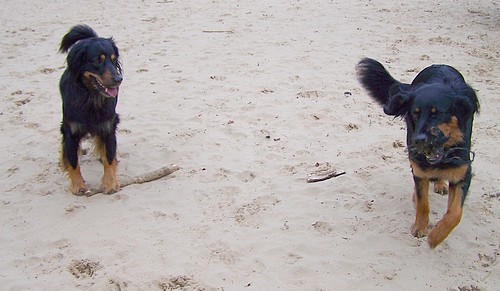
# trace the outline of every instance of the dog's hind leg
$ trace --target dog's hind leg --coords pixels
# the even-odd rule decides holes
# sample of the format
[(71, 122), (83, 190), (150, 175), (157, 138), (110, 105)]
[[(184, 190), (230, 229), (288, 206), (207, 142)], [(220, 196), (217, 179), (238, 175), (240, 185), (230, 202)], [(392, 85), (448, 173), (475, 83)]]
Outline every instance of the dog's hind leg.
[(429, 204), (428, 200), (429, 192), (429, 179), (414, 176), (415, 187), (414, 200), (416, 208), (416, 213), (415, 222), (412, 228), (412, 232), (413, 236), (420, 238), (426, 236), (428, 231), (429, 215)]
[(119, 185), (117, 175), (117, 169), (118, 161), (116, 157), (116, 138), (113, 134), (104, 138), (98, 136), (95, 141), (97, 150), (104, 167), (104, 173), (102, 179), (102, 187), (103, 193), (108, 194), (116, 193), (119, 189)]
[(448, 194), (448, 186), (445, 180), (443, 179), (439, 179), (433, 182), (434, 186), (434, 192), (439, 194), (444, 195)]

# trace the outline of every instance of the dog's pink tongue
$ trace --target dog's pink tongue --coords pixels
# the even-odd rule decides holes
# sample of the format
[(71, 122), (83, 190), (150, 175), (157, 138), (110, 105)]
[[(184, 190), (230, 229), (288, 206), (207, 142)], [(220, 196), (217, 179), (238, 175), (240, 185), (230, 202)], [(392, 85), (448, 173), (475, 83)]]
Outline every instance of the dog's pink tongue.
[(118, 94), (118, 88), (106, 88), (106, 93), (111, 96), (114, 97), (116, 97)]

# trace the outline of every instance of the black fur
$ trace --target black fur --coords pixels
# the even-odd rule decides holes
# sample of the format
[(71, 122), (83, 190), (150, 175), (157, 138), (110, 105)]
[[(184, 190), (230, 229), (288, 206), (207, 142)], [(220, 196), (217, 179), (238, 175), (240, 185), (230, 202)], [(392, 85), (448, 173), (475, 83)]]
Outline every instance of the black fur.
[(118, 99), (118, 92), (122, 79), (122, 71), (119, 59), (119, 51), (112, 38), (99, 38), (93, 29), (85, 25), (79, 25), (72, 28), (62, 39), (59, 51), (64, 53), (69, 51), (67, 58), (67, 68), (60, 79), (60, 91), (62, 98), (62, 106), (63, 118), (61, 126), (62, 139), (62, 165), (66, 169), (70, 166), (75, 170), (78, 165), (78, 152), (81, 140), (85, 135), (90, 135), (96, 138), (97, 143), (105, 147), (107, 163), (111, 164), (116, 159), (116, 131), (119, 121), (119, 117), (115, 110)]
[[(358, 65), (357, 70), (359, 81), (373, 99), (383, 106), (384, 112), (388, 115), (405, 118), (407, 126), (407, 143), (411, 159), (420, 163), (424, 168), (433, 167), (444, 167), (455, 166), (470, 162), (470, 143), (474, 113), (479, 112), (479, 103), (474, 90), (466, 84), (464, 79), (460, 72), (448, 65), (433, 65), (422, 70), (415, 78), (411, 84), (402, 83), (394, 79), (379, 62), (365, 57)], [(447, 141), (446, 137), (432, 132), (436, 126), (442, 123), (449, 122), (452, 116), (456, 116), (464, 136), (463, 141), (454, 145), (451, 152), (447, 152), (447, 156), (438, 163), (428, 160), (422, 150), (443, 150), (439, 148)], [(417, 117), (414, 112), (417, 108), (421, 111)], [(432, 108), (437, 110), (436, 115), (431, 112)], [(425, 148), (425, 146), (432, 146), (432, 148)], [(416, 145), (421, 142), (424, 145)]]
[[(407, 147), (414, 174), (418, 170), (420, 177), (415, 177), (417, 199), (420, 199), (420, 179), (427, 179), (431, 181), (446, 180), (453, 176), (454, 181), (449, 181), (450, 187), (460, 184), (461, 190), (461, 204), (463, 205), (471, 180), (471, 139), (474, 114), (479, 111), (479, 102), (474, 90), (466, 83), (460, 72), (448, 65), (432, 65), (421, 71), (410, 84), (402, 83), (394, 79), (378, 61), (366, 58), (359, 62), (357, 68), (358, 80), (376, 102), (383, 106), (384, 112), (388, 115), (405, 118), (407, 128)], [(463, 165), (468, 165), (463, 177), (455, 177), (454, 170), (463, 169)]]

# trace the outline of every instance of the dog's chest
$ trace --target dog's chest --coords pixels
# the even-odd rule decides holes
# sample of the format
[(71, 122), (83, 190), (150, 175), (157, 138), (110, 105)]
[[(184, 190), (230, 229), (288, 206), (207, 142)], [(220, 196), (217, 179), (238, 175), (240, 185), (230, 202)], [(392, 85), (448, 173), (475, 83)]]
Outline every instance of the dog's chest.
[(107, 120), (97, 123), (88, 123), (74, 122), (76, 121), (69, 122), (69, 126), (72, 134), (75, 135), (83, 135), (87, 134), (96, 135), (107, 135), (113, 133), (115, 130), (116, 122), (114, 117), (113, 119)]

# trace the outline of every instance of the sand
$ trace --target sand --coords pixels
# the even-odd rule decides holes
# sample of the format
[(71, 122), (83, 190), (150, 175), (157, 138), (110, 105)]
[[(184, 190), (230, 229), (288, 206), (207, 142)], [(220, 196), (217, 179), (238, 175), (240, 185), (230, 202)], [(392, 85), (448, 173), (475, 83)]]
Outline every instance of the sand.
[[(91, 1), (1, 1), (0, 116), (0, 290), (497, 290), (500, 285), (500, 230), (499, 79), (500, 8), (497, 1), (288, 1), (138, 1), (109, 2)], [(419, 71), (431, 64), (449, 64), (461, 71), (470, 85), (477, 90), (482, 108), (474, 124), (473, 147), (475, 153), (474, 176), (461, 223), (437, 249), (429, 250), (426, 238), (416, 239), (409, 232), (414, 219), (413, 184), (405, 147), (405, 124), (382, 113), (382, 109), (369, 99), (356, 80), (355, 65), (362, 57), (372, 57), (383, 63), (395, 78), (409, 83)], [(120, 48), (125, 72), (117, 109), (121, 117), (118, 133), (120, 179), (135, 176), (175, 163), (182, 169), (165, 178), (140, 185), (129, 185), (114, 195), (74, 196), (68, 190), (69, 183), (59, 168), (61, 105), (58, 83), (65, 66), (65, 55), (57, 52), (60, 41), (72, 25), (86, 23), (104, 37), (113, 37)], [(98, 188), (103, 168), (91, 153), (81, 156), (82, 172), (88, 184)], [(317, 183), (306, 183), (307, 174), (326, 163), (347, 174)], [(434, 225), (446, 211), (446, 196), (431, 194), (431, 221)]]

